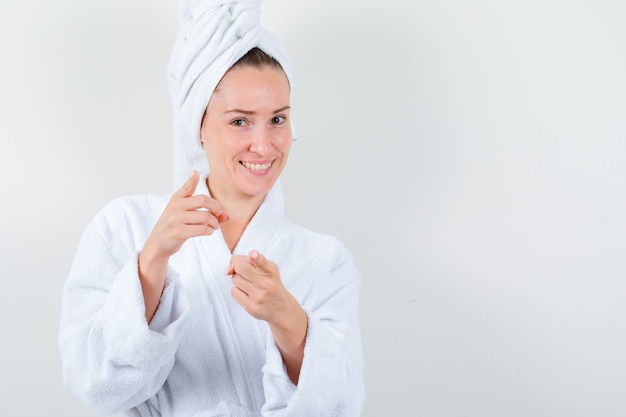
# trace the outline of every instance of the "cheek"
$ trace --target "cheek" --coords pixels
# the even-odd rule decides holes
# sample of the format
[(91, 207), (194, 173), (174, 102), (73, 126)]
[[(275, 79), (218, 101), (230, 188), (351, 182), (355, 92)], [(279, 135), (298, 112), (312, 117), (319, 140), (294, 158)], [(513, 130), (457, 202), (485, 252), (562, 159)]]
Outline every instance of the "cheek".
[(291, 139), (287, 140), (285, 140), (275, 144), (275, 148), (282, 156), (285, 160), (288, 155), (290, 151), (291, 143)]
[(293, 139), (290, 131), (282, 133), (276, 138), (275, 144), (275, 146), (280, 152), (284, 153), (288, 153), (290, 149)]

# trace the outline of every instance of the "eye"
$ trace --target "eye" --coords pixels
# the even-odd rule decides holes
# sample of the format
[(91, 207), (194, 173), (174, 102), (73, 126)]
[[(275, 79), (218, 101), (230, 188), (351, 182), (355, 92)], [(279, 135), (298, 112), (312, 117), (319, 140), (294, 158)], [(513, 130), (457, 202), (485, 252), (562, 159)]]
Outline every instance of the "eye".
[(241, 127), (247, 126), (247, 123), (245, 119), (236, 119), (231, 122), (232, 126)]
[(272, 123), (275, 124), (281, 124), (285, 122), (285, 117), (283, 116), (274, 116), (276, 117), (272, 118)]

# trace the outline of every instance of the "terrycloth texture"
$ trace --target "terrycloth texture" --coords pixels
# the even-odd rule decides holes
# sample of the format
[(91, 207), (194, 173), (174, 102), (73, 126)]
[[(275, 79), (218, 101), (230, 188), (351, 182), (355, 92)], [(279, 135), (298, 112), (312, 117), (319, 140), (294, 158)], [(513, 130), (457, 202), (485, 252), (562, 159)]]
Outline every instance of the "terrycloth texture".
[[(181, 0), (179, 5), (180, 23), (177, 37), (168, 68), (168, 77), (173, 109), (175, 143), (174, 152), (174, 189), (179, 189), (189, 177), (193, 168), (203, 176), (208, 175), (209, 169), (206, 156), (200, 144), (200, 127), (203, 116), (213, 91), (227, 70), (252, 48), (257, 47), (273, 57), (281, 64), (288, 78), (293, 92), (292, 69), (284, 49), (277, 38), (263, 28), (260, 23), (261, 0), (238, 1), (234, 0)], [(295, 131), (292, 124), (292, 133), (295, 138)]]
[(273, 190), (268, 195), (243, 234), (234, 253), (243, 255), (255, 248), (278, 264), (284, 284), (305, 309), (309, 322), (304, 358), (298, 386), (293, 385), (286, 374), (281, 357), (266, 323), (253, 318), (229, 295), (233, 284), (224, 273), (231, 256), (221, 233), (190, 239), (170, 261), (166, 288), (155, 316), (149, 326), (144, 317), (144, 306), (138, 272), (138, 254), (170, 196), (136, 196), (116, 200), (105, 207), (84, 231), (65, 289), (59, 340), (66, 386), (79, 398), (104, 414), (126, 411), (127, 416), (198, 417), (334, 417), (360, 416), (364, 396), (363, 365), (358, 317), (358, 295), (360, 278), (345, 247), (334, 238), (317, 234), (293, 224), (284, 217), (281, 193)]

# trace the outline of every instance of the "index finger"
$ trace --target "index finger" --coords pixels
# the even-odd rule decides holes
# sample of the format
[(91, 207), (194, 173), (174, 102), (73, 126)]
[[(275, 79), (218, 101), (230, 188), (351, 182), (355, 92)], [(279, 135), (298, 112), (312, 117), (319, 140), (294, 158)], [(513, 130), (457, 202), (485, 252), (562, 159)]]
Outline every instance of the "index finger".
[(213, 213), (216, 217), (222, 214), (223, 210), (221, 204), (216, 200), (205, 194), (199, 194), (189, 197), (185, 205), (188, 209), (207, 210)]
[(188, 197), (192, 196), (196, 188), (199, 181), (199, 176), (198, 172), (194, 169), (191, 176), (183, 185), (180, 189), (175, 192), (175, 195), (182, 197)]
[(252, 250), (249, 254), (249, 259), (251, 260), (251, 264), (256, 268), (266, 272), (273, 272), (273, 265), (271, 261), (270, 261), (262, 254), (257, 250)]

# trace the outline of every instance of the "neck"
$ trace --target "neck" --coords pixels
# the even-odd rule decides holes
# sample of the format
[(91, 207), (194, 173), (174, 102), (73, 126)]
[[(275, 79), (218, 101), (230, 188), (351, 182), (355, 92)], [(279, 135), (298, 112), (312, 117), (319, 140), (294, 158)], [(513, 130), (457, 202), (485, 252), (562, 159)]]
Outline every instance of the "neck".
[(220, 227), (225, 240), (230, 251), (232, 252), (249, 223), (263, 201), (265, 197), (264, 195), (258, 196), (246, 196), (225, 192), (221, 192), (211, 187), (209, 180), (207, 178), (207, 184), (211, 197), (219, 201), (224, 212), (228, 214), (229, 218), (227, 222), (221, 224)]

